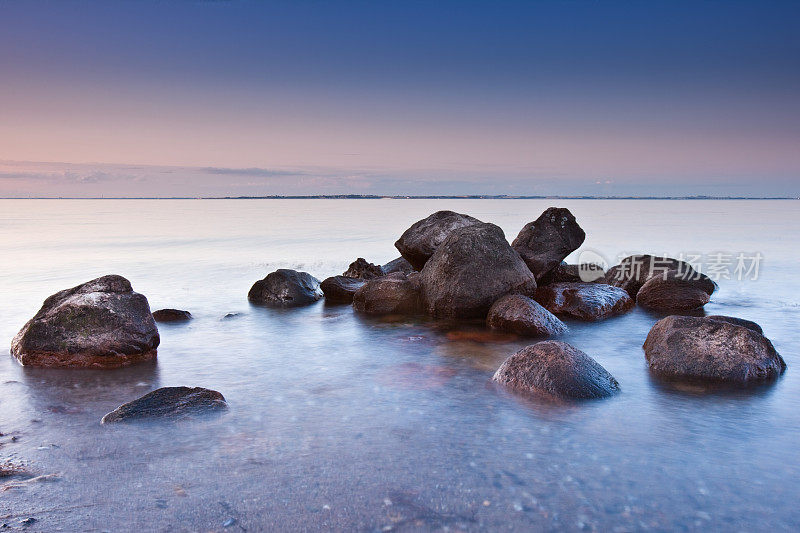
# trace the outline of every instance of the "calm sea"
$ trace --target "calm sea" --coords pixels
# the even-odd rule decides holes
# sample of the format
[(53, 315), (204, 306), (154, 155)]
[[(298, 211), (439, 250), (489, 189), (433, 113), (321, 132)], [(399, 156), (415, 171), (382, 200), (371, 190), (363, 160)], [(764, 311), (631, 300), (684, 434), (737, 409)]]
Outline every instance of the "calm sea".
[[(742, 530), (795, 530), (800, 528), (798, 445), (800, 441), (800, 232), (800, 210), (796, 201), (291, 200), (1, 200), (0, 217), (0, 458), (26, 464), (34, 475), (56, 475), (46, 481), (17, 484), (0, 478), (0, 521), (14, 525), (27, 516), (38, 519), (30, 529), (75, 531), (316, 530)], [(551, 204), (570, 208), (588, 235), (583, 247), (615, 263), (621, 253), (650, 252), (692, 259), (722, 278), (706, 312), (756, 320), (786, 360), (789, 369), (776, 384), (737, 393), (665, 386), (649, 377), (640, 345), (658, 316), (640, 310), (596, 324), (571, 323), (566, 340), (595, 358), (620, 381), (622, 393), (608, 400), (557, 406), (523, 400), (488, 386), (489, 377), (505, 358), (529, 342), (517, 339), (479, 342), (455, 338), (436, 324), (420, 320), (393, 322), (359, 317), (346, 305), (273, 310), (249, 306), (246, 296), (252, 283), (278, 267), (297, 268), (322, 278), (341, 273), (356, 256), (381, 264), (398, 256), (392, 244), (408, 225), (438, 209), (450, 209), (501, 225), (509, 239)], [(172, 307), (190, 310), (196, 319), (185, 325), (163, 325), (157, 365), (109, 371), (77, 371), (22, 368), (8, 354), (11, 338), (51, 293), (111, 272), (127, 277), (155, 308)], [(104, 427), (98, 422), (106, 412), (159, 386), (202, 386), (222, 391), (231, 408), (224, 416), (182, 423)]]

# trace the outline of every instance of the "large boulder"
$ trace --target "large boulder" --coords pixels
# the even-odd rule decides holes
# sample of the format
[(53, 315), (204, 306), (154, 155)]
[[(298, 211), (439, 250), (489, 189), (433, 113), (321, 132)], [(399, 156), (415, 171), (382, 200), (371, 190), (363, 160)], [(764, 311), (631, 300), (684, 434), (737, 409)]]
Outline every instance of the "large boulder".
[[(647, 254), (640, 254), (626, 257), (620, 261), (620, 264), (612, 267), (605, 273), (605, 283), (617, 287), (623, 288), (634, 300), (642, 286), (653, 277), (662, 276), (673, 270), (682, 275), (693, 277), (699, 275), (688, 263), (674, 258), (654, 256)], [(710, 283), (714, 282), (707, 278)]]
[(536, 279), (519, 256), (506, 241), (503, 231), (496, 224), (480, 223), (455, 230), (437, 249), (420, 274), (423, 307), (431, 316), (457, 318), (484, 318), (492, 304), (505, 294), (516, 293), (532, 296), (536, 288)]
[(438, 247), (455, 230), (481, 223), (482, 222), (470, 216), (449, 211), (438, 211), (415, 223), (404, 232), (394, 245), (415, 270), (420, 271)]
[(368, 280), (383, 276), (384, 274), (382, 267), (368, 262), (363, 258), (357, 258), (357, 260), (351, 263), (348, 268), (343, 274), (343, 276), (352, 278)]
[(270, 306), (281, 307), (290, 307), (306, 305), (316, 302), (323, 296), (320, 286), (320, 281), (308, 273), (287, 269), (280, 269), (269, 274), (263, 279), (256, 282), (249, 291), (248, 298), (253, 303)]
[(412, 314), (420, 312), (419, 297), (419, 287), (412, 275), (411, 279), (402, 272), (397, 272), (383, 277), (367, 281), (362, 287), (355, 292), (353, 300), (353, 306), (355, 310), (366, 314), (378, 315), (395, 314)]
[(396, 272), (402, 272), (408, 274), (414, 271), (414, 267), (402, 256), (383, 265), (381, 268), (384, 274), (390, 274)]
[(221, 411), (227, 409), (227, 404), (222, 394), (216, 391), (199, 387), (163, 387), (149, 393), (133, 401), (122, 405), (102, 418), (101, 423), (106, 424), (111, 423), (128, 422), (147, 419), (180, 419), (195, 415)]
[(558, 341), (543, 341), (520, 350), (504, 361), (492, 378), (493, 381), (517, 391), (530, 394), (554, 397), (561, 399), (587, 399), (608, 397), (619, 391), (619, 385), (615, 378), (593, 359), (585, 353), (566, 343)]
[(156, 322), (184, 322), (192, 319), (192, 315), (189, 311), (167, 308), (169, 309), (161, 309), (153, 312), (153, 317)]
[(542, 213), (538, 219), (525, 225), (512, 243), (512, 247), (518, 252), (535, 276), (537, 281), (541, 280), (545, 275), (556, 267), (571, 253), (581, 246), (585, 239), (585, 233), (569, 210), (565, 208), (550, 207)]
[(716, 287), (713, 281), (705, 275), (693, 271), (689, 273), (680, 273), (674, 269), (650, 278), (639, 290), (636, 297), (637, 304), (650, 310), (672, 312), (687, 311), (699, 308), (705, 305), (709, 300)]
[(354, 296), (358, 289), (365, 285), (366, 280), (343, 276), (335, 276), (324, 279), (320, 286), (327, 302), (336, 303), (352, 303)]
[(670, 316), (657, 322), (650, 331), (643, 346), (648, 366), (653, 374), (671, 380), (722, 382), (741, 384), (771, 380), (783, 373), (787, 365), (769, 340), (760, 333), (760, 328), (756, 324), (731, 317), (704, 317)]
[(25, 366), (92, 368), (116, 368), (156, 358), (160, 337), (146, 297), (133, 291), (129, 280), (117, 275), (107, 275), (55, 294), (46, 299), (38, 312), (13, 339), (10, 353)]
[(578, 282), (567, 282), (563, 283), (557, 283), (537, 288), (534, 299), (549, 311), (557, 315), (566, 315), (583, 320), (592, 321), (599, 320), (624, 313), (633, 308), (634, 302), (624, 290), (606, 284)]
[(532, 299), (526, 296), (518, 294), (511, 294), (501, 298), (493, 304), (488, 313), (486, 322), (490, 328), (515, 333), (519, 335), (538, 337), (543, 337), (559, 335), (567, 331), (566, 325), (554, 315)]

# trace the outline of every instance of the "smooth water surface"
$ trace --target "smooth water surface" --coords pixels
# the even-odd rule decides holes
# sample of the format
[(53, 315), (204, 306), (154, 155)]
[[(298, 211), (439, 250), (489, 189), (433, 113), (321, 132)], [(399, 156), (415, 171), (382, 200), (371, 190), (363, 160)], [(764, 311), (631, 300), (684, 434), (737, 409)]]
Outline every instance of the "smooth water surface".
[[(37, 519), (27, 530), (101, 531), (420, 530), (664, 530), (771, 531), (800, 529), (798, 446), (800, 442), (800, 304), (798, 210), (795, 201), (419, 200), (1, 200), (0, 219), (0, 455), (47, 479), (0, 478), (0, 521), (19, 528), (24, 517)], [(341, 273), (359, 255), (378, 264), (397, 257), (392, 243), (412, 223), (438, 209), (453, 209), (502, 226), (509, 239), (551, 204), (570, 208), (588, 234), (583, 249), (597, 251), (614, 263), (620, 253), (762, 254), (758, 280), (722, 279), (706, 311), (757, 320), (788, 364), (788, 371), (774, 384), (745, 391), (710, 393), (699, 388), (666, 386), (649, 377), (640, 345), (658, 316), (640, 310), (592, 325), (571, 321), (566, 340), (591, 355), (620, 381), (622, 393), (612, 399), (557, 406), (510, 395), (488, 384), (492, 373), (507, 356), (533, 341), (510, 337), (470, 340), (437, 323), (419, 319), (396, 321), (358, 317), (350, 307), (319, 304), (302, 309), (276, 310), (250, 306), (245, 295), (252, 283), (278, 267), (298, 268), (321, 278)], [(48, 370), (22, 367), (8, 355), (10, 340), (51, 293), (108, 273), (124, 274), (155, 308), (172, 307), (190, 310), (196, 319), (186, 324), (159, 326), (162, 339), (157, 364), (107, 371)], [(231, 405), (226, 415), (190, 421), (106, 427), (99, 424), (104, 413), (159, 386), (202, 386), (221, 391)]]

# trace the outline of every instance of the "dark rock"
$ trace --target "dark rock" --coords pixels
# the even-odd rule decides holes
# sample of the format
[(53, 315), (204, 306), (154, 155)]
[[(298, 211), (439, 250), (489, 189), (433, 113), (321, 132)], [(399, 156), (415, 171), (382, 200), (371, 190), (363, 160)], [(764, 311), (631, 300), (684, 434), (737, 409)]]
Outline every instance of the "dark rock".
[(553, 336), (565, 333), (567, 329), (565, 324), (539, 304), (529, 297), (517, 294), (504, 296), (494, 303), (487, 314), (487, 325), (491, 328), (528, 336)]
[(763, 331), (760, 325), (752, 321), (747, 320), (735, 317), (726, 316), (720, 315), (710, 315), (705, 317), (705, 318), (719, 321), (728, 322), (732, 324), (744, 327), (752, 330), (762, 335), (763, 335)]
[(381, 267), (384, 274), (390, 274), (396, 272), (402, 272), (408, 274), (414, 271), (413, 267), (404, 257), (400, 257), (394, 260), (393, 260), (386, 264)]
[[(669, 271), (676, 270), (678, 274), (692, 277), (700, 275), (687, 263), (676, 259), (665, 257), (659, 257), (645, 254), (629, 256), (623, 259), (620, 264), (610, 268), (606, 273), (605, 278), (606, 283), (613, 286), (623, 288), (634, 300), (642, 286), (651, 278), (664, 274)], [(715, 283), (706, 277), (709, 282), (716, 287)]]
[(131, 402), (122, 405), (102, 418), (102, 424), (148, 419), (178, 419), (193, 415), (223, 410), (227, 409), (227, 404), (222, 394), (216, 391), (199, 387), (163, 387), (149, 393)]
[(689, 273), (680, 273), (674, 269), (652, 277), (639, 289), (636, 299), (638, 304), (645, 308), (658, 311), (687, 311), (699, 308), (705, 305), (709, 300), (716, 287), (713, 281), (704, 275), (693, 271)]
[(507, 242), (502, 230), (494, 224), (480, 223), (455, 230), (437, 249), (420, 274), (423, 307), (431, 316), (457, 318), (484, 318), (492, 304), (506, 294), (516, 293), (533, 296), (536, 286), (535, 278), (520, 257)]
[(669, 316), (657, 322), (650, 331), (643, 346), (648, 365), (653, 374), (669, 380), (692, 380), (741, 384), (771, 380), (776, 378), (785, 371), (786, 365), (769, 340), (753, 328), (736, 324), (730, 317), (703, 317)]
[(602, 266), (590, 263), (578, 264), (568, 264), (563, 262), (542, 277), (537, 283), (540, 286), (554, 283), (567, 282), (604, 282), (605, 272)]
[(383, 277), (367, 281), (355, 294), (353, 300), (353, 306), (356, 311), (374, 315), (397, 314), (411, 314), (418, 313), (420, 309), (419, 300), (419, 285), (402, 272), (397, 272)]
[(560, 208), (550, 207), (542, 213), (538, 219), (525, 225), (512, 243), (512, 247), (518, 252), (535, 276), (537, 282), (562, 262), (565, 257), (577, 249), (585, 241), (585, 232), (581, 229), (572, 213), (567, 208)]
[(380, 277), (384, 275), (383, 269), (379, 266), (368, 262), (363, 258), (357, 258), (357, 260), (350, 264), (348, 269), (343, 274), (343, 276), (352, 278), (368, 280)]
[(343, 276), (335, 276), (324, 279), (320, 287), (325, 297), (326, 301), (333, 303), (352, 303), (354, 295), (358, 289), (364, 286), (366, 280)]
[(190, 312), (184, 310), (170, 309), (161, 309), (152, 313), (154, 319), (158, 322), (172, 322), (187, 321), (192, 319), (192, 316)]
[(557, 315), (566, 315), (583, 320), (594, 321), (625, 313), (634, 306), (634, 302), (623, 289), (600, 283), (556, 283), (541, 287), (536, 292), (534, 299), (551, 312)]
[(143, 295), (133, 292), (129, 281), (121, 276), (109, 275), (57, 293), (46, 299), (38, 313), (25, 325), (12, 341), (11, 352), (23, 365), (51, 367), (102, 368), (114, 368), (155, 359), (160, 339), (147, 299)]
[(308, 273), (287, 269), (280, 269), (269, 274), (262, 280), (257, 281), (249, 291), (248, 297), (251, 302), (268, 306), (289, 307), (307, 305), (313, 303), (321, 298), (323, 294), (319, 286), (321, 282)]
[(439, 211), (415, 223), (403, 233), (395, 245), (405, 259), (412, 265), (414, 269), (420, 271), (441, 243), (455, 230), (481, 223), (482, 222), (470, 216), (448, 211)]
[(544, 341), (524, 348), (507, 359), (494, 374), (493, 381), (521, 392), (536, 394), (544, 394), (564, 399), (587, 399), (607, 397), (619, 391), (618, 382), (600, 364), (583, 352), (566, 343), (558, 341)]

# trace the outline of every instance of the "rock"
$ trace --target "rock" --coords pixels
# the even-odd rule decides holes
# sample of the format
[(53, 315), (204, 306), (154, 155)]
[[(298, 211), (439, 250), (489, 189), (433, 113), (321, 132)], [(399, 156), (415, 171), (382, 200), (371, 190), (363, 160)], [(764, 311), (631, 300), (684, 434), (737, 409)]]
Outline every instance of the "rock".
[(487, 325), (491, 328), (528, 336), (553, 336), (565, 333), (567, 329), (565, 324), (539, 304), (529, 297), (517, 294), (511, 294), (503, 297), (494, 303), (487, 314)]
[(679, 274), (696, 275), (696, 271), (687, 263), (676, 259), (665, 257), (659, 257), (645, 254), (629, 256), (623, 259), (620, 264), (610, 268), (606, 273), (605, 278), (606, 283), (613, 286), (623, 288), (631, 297), (635, 299), (641, 287), (651, 278), (660, 275), (664, 275), (667, 271), (676, 270)]
[(287, 269), (278, 269), (255, 283), (249, 291), (248, 298), (251, 302), (268, 306), (287, 307), (301, 306), (313, 303), (321, 298), (323, 294), (319, 286), (321, 282), (308, 273)]
[(152, 313), (156, 322), (174, 322), (187, 321), (192, 319), (192, 316), (190, 312), (184, 310), (170, 309), (161, 309)]
[(481, 223), (482, 222), (470, 216), (448, 211), (437, 211), (426, 218), (415, 223), (403, 233), (395, 244), (402, 256), (412, 265), (414, 269), (420, 271), (441, 243), (455, 230)]
[(735, 317), (726, 316), (718, 315), (710, 315), (705, 318), (709, 319), (721, 321), (744, 327), (752, 330), (762, 335), (763, 335), (763, 331), (760, 325), (754, 322), (747, 320)]
[(223, 410), (227, 409), (227, 404), (222, 394), (216, 391), (200, 387), (163, 387), (149, 393), (131, 402), (122, 405), (102, 418), (101, 423), (105, 424), (146, 419), (179, 419), (194, 415)]
[(583, 320), (592, 321), (606, 318), (627, 312), (634, 306), (634, 302), (623, 289), (600, 283), (581, 283), (556, 283), (538, 288), (535, 295), (534, 299), (549, 311), (557, 315), (566, 315)]
[(771, 380), (776, 378), (784, 372), (786, 365), (769, 340), (750, 324), (738, 325), (733, 317), (693, 317), (673, 315), (658, 321), (650, 331), (643, 346), (648, 366), (653, 374), (669, 380), (690, 380), (742, 384)]
[(382, 267), (368, 262), (363, 258), (357, 258), (357, 260), (350, 264), (348, 269), (343, 274), (343, 276), (352, 278), (368, 280), (380, 277), (384, 275)]
[(694, 271), (690, 273), (682, 274), (675, 270), (671, 270), (652, 277), (639, 289), (636, 298), (637, 303), (645, 308), (657, 311), (687, 311), (699, 308), (705, 305), (709, 300), (716, 287), (713, 281), (704, 275)]
[(536, 281), (539, 286), (562, 282), (604, 282), (605, 276), (605, 272), (602, 266), (593, 263), (573, 264), (568, 264), (563, 262), (545, 275), (539, 280)]
[(24, 365), (48, 367), (103, 368), (114, 368), (156, 359), (160, 337), (146, 297), (133, 291), (129, 281), (119, 275), (108, 275), (57, 293), (47, 298), (38, 312), (12, 340), (11, 354)]
[(418, 313), (420, 309), (419, 300), (419, 285), (400, 271), (383, 277), (368, 281), (359, 289), (355, 293), (353, 300), (353, 306), (356, 311), (374, 315), (397, 314), (411, 314)]
[(520, 255), (536, 278), (537, 282), (558, 265), (571, 253), (577, 249), (585, 241), (585, 233), (569, 210), (565, 208), (550, 207), (542, 213), (538, 219), (525, 225), (511, 245)]
[(354, 295), (358, 289), (364, 286), (366, 280), (343, 276), (335, 276), (324, 279), (320, 287), (325, 297), (326, 301), (333, 303), (352, 303)]
[(402, 256), (386, 264), (381, 267), (384, 274), (390, 274), (396, 272), (402, 272), (408, 274), (414, 271), (413, 266)]
[(434, 317), (467, 318), (484, 318), (492, 304), (506, 294), (515, 293), (532, 296), (536, 288), (536, 279), (519, 256), (506, 241), (503, 231), (495, 224), (479, 223), (455, 230), (437, 249), (420, 274), (422, 303), (425, 310)]
[(520, 392), (549, 395), (564, 399), (587, 399), (608, 397), (619, 391), (619, 385), (615, 378), (598, 363), (582, 351), (566, 343), (558, 341), (543, 341), (520, 350), (504, 361), (493, 377), (493, 381)]

